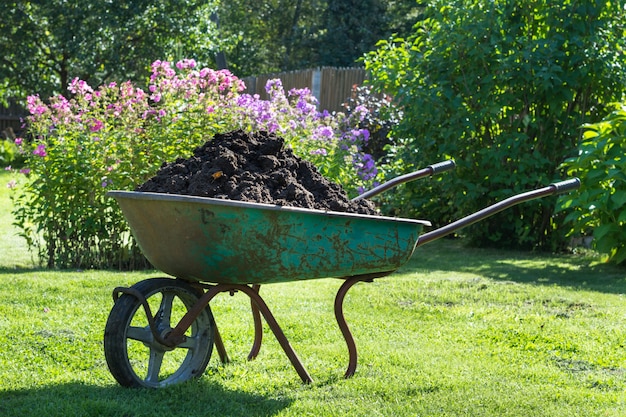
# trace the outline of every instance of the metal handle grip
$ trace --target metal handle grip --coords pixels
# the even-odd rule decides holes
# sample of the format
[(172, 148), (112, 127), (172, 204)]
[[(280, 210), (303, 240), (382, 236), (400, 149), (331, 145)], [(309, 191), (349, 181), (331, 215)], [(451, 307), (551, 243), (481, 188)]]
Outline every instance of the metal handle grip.
[(454, 169), (456, 165), (454, 161), (452, 160), (448, 160), (440, 162), (428, 166), (431, 170), (432, 171), (431, 175), (439, 174), (439, 173)]
[(581, 183), (580, 178), (574, 178), (566, 180), (549, 185), (554, 188), (554, 194), (561, 194), (576, 190), (580, 187)]

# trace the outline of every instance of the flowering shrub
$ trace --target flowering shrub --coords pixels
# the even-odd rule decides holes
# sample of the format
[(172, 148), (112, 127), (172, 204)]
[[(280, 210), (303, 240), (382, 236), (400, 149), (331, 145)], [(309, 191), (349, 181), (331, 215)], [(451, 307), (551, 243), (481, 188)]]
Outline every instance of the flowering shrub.
[(217, 134), (239, 129), (248, 131), (265, 130), (281, 135), (298, 155), (313, 162), (323, 175), (341, 184), (353, 195), (361, 189), (372, 185), (377, 173), (373, 159), (362, 150), (369, 137), (368, 130), (356, 127), (366, 115), (362, 112), (329, 114), (317, 111), (317, 102), (308, 89), (295, 89), (285, 93), (280, 80), (270, 80), (266, 87), (271, 99), (267, 100), (244, 93), (244, 83), (227, 70), (197, 69), (194, 60), (182, 60), (173, 65), (166, 61), (154, 61), (148, 91), (137, 88), (130, 82), (104, 85), (95, 90), (84, 81), (75, 78), (69, 85), (70, 98), (55, 95), (46, 104), (36, 95), (28, 98), (28, 132), (32, 140), (16, 139), (15, 143), (26, 158), (25, 178), (22, 184), (13, 184), (16, 222), (31, 248), (35, 248), (49, 267), (99, 267), (134, 268), (144, 266), (141, 256), (114, 201), (104, 196), (109, 189), (133, 189), (153, 175), (162, 163), (193, 154), (193, 150)]
[(354, 85), (352, 88), (352, 95), (344, 105), (347, 113), (352, 114), (356, 112), (360, 114), (358, 126), (368, 130), (371, 135), (363, 149), (372, 156), (377, 162), (389, 155), (389, 147), (395, 145), (395, 142), (391, 136), (392, 129), (401, 121), (403, 114), (402, 110), (395, 105), (392, 97), (383, 93), (376, 93), (371, 86), (362, 86)]

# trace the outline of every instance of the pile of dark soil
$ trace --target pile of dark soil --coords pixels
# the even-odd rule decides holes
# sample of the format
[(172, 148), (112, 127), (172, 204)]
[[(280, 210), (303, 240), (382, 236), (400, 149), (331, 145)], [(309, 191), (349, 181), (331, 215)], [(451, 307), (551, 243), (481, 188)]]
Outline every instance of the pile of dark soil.
[(324, 178), (310, 162), (304, 160), (293, 154), (292, 150), (284, 145), (284, 140), (274, 134), (264, 132), (248, 133), (241, 131), (234, 131), (226, 134), (218, 134), (214, 138), (195, 150), (193, 156), (187, 159), (178, 158), (175, 162), (163, 164), (155, 176), (137, 188), (137, 191), (199, 196), (297, 207), (374, 215), (378, 214), (373, 203), (367, 200), (351, 201), (341, 186)]

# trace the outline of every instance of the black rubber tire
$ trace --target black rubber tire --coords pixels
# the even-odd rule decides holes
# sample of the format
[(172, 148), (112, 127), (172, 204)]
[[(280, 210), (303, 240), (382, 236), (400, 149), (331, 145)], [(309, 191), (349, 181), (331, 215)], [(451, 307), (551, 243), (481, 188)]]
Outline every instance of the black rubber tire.
[[(145, 387), (158, 388), (182, 382), (203, 375), (211, 357), (214, 341), (215, 323), (209, 305), (204, 309), (186, 333), (187, 341), (174, 348), (168, 348), (155, 341), (149, 326), (143, 306), (135, 296), (123, 293), (118, 299), (111, 310), (106, 324), (104, 336), (104, 350), (107, 364), (111, 373), (120, 385), (128, 387)], [(148, 300), (160, 334), (165, 335), (198, 300), (202, 292), (182, 280), (166, 278), (153, 278), (136, 283), (132, 288), (138, 291)]]

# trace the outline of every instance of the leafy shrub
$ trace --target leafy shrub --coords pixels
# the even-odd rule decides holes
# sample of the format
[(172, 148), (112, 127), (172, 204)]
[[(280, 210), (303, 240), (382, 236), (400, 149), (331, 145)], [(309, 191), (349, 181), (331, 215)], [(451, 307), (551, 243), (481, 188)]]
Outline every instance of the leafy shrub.
[(129, 83), (103, 85), (95, 90), (82, 80), (74, 79), (68, 88), (73, 97), (54, 96), (46, 104), (37, 96), (28, 97), (28, 132), (33, 141), (17, 139), (27, 163), (27, 176), (14, 195), (16, 222), (31, 248), (36, 249), (49, 267), (106, 267), (127, 268), (142, 267), (144, 262), (114, 201), (104, 196), (109, 189), (133, 189), (153, 175), (162, 163), (191, 155), (194, 149), (218, 133), (239, 129), (271, 131), (283, 136), (297, 154), (312, 161), (324, 175), (344, 185), (352, 193), (372, 182), (377, 170), (361, 150), (369, 132), (356, 127), (359, 115), (331, 114), (317, 112), (315, 99), (307, 89), (284, 92), (280, 80), (270, 80), (267, 85), (270, 101), (243, 93), (243, 83), (229, 72), (195, 68), (194, 60), (181, 60), (174, 66), (165, 60), (153, 63), (148, 93)]
[[(604, 103), (620, 100), (626, 84), (626, 73), (623, 63), (625, 10), (616, 2), (581, 1), (560, 3), (547, 0), (510, 1), (506, 0), (435, 0), (425, 10), (425, 20), (416, 25), (414, 34), (409, 39), (392, 39), (380, 42), (377, 50), (367, 55), (365, 62), (372, 75), (372, 84), (379, 90), (393, 94), (405, 115), (393, 132), (398, 144), (391, 150), (396, 165), (382, 168), (389, 172), (406, 171), (451, 157), (457, 161), (457, 171), (442, 176), (440, 181), (416, 182), (403, 187), (391, 208), (405, 215), (430, 219), (436, 224), (443, 224), (516, 193), (541, 186), (563, 177), (559, 165), (574, 154), (580, 139), (581, 124), (601, 120)], [(463, 231), (474, 244), (553, 250), (563, 244), (563, 215), (554, 216), (556, 198), (545, 198), (513, 207)]]
[(574, 209), (566, 218), (572, 225), (571, 233), (575, 235), (593, 235), (595, 248), (602, 253), (608, 254), (613, 263), (626, 263), (626, 160), (624, 156), (626, 151), (626, 104), (622, 104), (600, 122), (586, 125), (578, 156), (568, 159), (563, 165), (569, 174), (579, 176), (581, 183), (580, 192), (562, 198), (559, 205), (563, 209)]
[(6, 140), (0, 139), (0, 167), (19, 166), (23, 163), (23, 157), (20, 153), (18, 148), (12, 140)]

